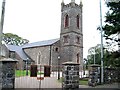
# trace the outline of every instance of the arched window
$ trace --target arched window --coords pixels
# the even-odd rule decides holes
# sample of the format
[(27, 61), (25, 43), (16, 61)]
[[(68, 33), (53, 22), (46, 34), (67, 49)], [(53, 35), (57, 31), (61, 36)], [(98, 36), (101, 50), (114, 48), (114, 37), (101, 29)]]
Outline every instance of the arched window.
[(56, 47), (55, 50), (57, 52), (60, 50)]
[(41, 60), (40, 62), (41, 57), (41, 53), (39, 52), (37, 56), (37, 64), (41, 64)]
[(69, 24), (69, 16), (67, 15), (65, 15), (64, 27), (67, 28)]
[(64, 43), (68, 43), (68, 40), (69, 36), (67, 35), (65, 36), (63, 36), (63, 41)]
[(79, 59), (80, 57), (79, 52), (77, 55), (77, 63), (80, 63)]
[(80, 44), (80, 37), (78, 35), (76, 38), (76, 43), (79, 44)]
[(76, 20), (77, 24), (77, 28), (79, 28), (79, 15), (77, 15)]

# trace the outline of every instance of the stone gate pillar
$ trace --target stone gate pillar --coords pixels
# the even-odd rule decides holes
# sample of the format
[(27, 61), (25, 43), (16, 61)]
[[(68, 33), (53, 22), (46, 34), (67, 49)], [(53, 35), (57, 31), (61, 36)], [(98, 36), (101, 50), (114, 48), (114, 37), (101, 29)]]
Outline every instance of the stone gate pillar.
[(89, 65), (89, 78), (88, 85), (91, 86), (95, 86), (99, 84), (100, 84), (100, 65), (96, 64), (91, 64), (93, 65)]
[(16, 62), (18, 62), (14, 60), (9, 58), (3, 58), (5, 59), (0, 59), (0, 90), (4, 88), (14, 88), (15, 76), (15, 70)]
[(62, 88), (65, 89), (78, 89), (79, 87), (79, 64), (78, 63), (70, 62), (67, 62), (63, 63), (63, 72), (62, 76), (63, 76)]

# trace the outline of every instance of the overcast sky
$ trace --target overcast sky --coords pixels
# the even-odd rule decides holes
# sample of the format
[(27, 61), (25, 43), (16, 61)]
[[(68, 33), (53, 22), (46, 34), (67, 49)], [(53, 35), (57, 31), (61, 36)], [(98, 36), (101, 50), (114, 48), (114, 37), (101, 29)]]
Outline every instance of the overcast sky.
[[(13, 33), (18, 35), (24, 38), (29, 40), (30, 42), (34, 42), (44, 40), (46, 40), (58, 38), (60, 37), (61, 13), (61, 4), (62, 0), (6, 0), (6, 8), (5, 15), (4, 28), (3, 32), (6, 33)], [(97, 28), (100, 24), (100, 19), (99, 0), (83, 0), (83, 40), (84, 54), (84, 58), (86, 58), (88, 51), (89, 48), (94, 46), (99, 43), (100, 43), (100, 32), (96, 30)], [(104, 17), (106, 10), (107, 10), (103, 0), (102, 2), (102, 6), (103, 16)], [(64, 1), (66, 4), (70, 2), (72, 0), (64, 0)], [(78, 5), (80, 2), (80, 0), (75, 0)], [(2, 5), (2, 0), (0, 0), (0, 1)], [(0, 6), (1, 8), (1, 4)], [(104, 19), (103, 20), (104, 22)]]

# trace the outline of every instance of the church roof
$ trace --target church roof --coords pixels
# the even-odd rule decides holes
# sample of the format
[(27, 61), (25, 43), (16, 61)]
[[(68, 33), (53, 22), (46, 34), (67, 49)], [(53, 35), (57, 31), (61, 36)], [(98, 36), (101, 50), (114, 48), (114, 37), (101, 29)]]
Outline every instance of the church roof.
[(50, 40), (40, 41), (26, 44), (22, 46), (10, 45), (6, 44), (5, 46), (11, 51), (14, 51), (22, 58), (20, 59), (27, 60), (28, 57), (26, 55), (23, 50), (23, 48), (29, 48), (33, 47), (42, 46), (51, 45), (58, 41), (60, 39), (52, 39)]
[(60, 39), (58, 38), (56, 39), (54, 39), (41, 41), (30, 43), (23, 45), (22, 48), (29, 48), (41, 46), (51, 45), (58, 41)]
[(21, 46), (11, 45), (6, 45), (6, 46), (10, 51), (14, 51), (22, 58), (20, 59), (27, 60), (28, 57), (26, 55), (22, 49), (22, 47)]

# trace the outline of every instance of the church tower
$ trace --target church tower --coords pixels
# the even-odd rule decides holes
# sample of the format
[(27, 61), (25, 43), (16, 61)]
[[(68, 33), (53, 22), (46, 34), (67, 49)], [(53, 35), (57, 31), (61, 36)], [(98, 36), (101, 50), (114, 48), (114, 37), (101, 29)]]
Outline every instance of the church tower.
[(64, 1), (62, 1), (61, 6), (61, 26), (60, 41), (61, 46), (60, 55), (61, 59), (60, 57), (61, 63), (70, 61), (78, 63), (82, 66), (83, 64), (83, 39), (82, 24), (82, 3), (81, 1), (79, 5), (75, 3), (75, 0), (70, 0), (72, 1), (68, 4), (65, 4)]

